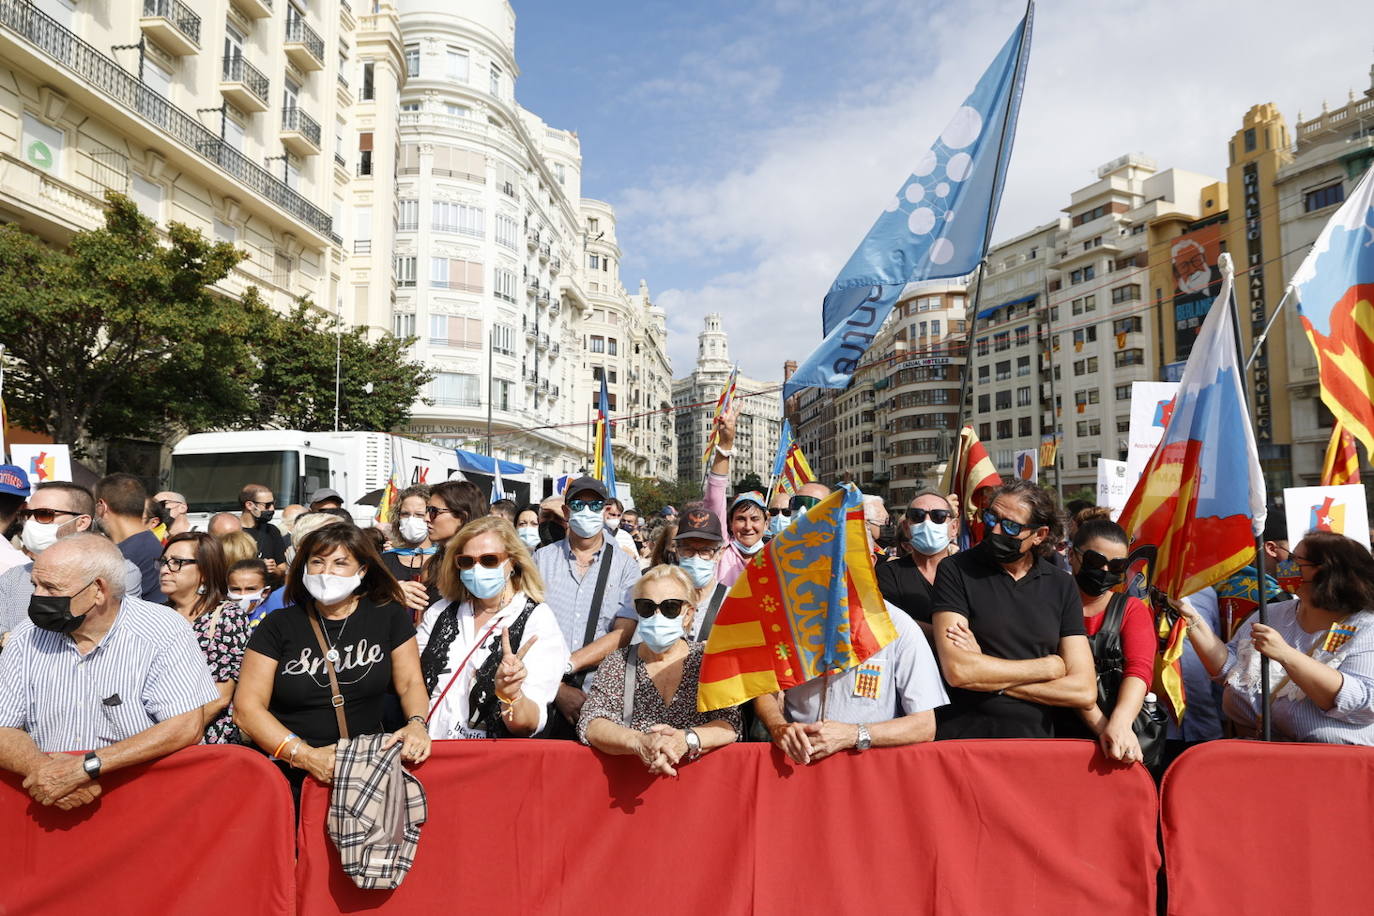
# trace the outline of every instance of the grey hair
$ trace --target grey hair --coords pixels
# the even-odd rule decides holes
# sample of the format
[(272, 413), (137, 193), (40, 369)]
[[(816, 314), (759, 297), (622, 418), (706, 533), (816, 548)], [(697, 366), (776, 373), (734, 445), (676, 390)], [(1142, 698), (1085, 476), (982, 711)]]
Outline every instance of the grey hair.
[(881, 496), (870, 494), (865, 494), (862, 499), (864, 511), (864, 517), (865, 521), (873, 524), (878, 524), (876, 520), (880, 515), (879, 510), (881, 510), (881, 514), (887, 514), (885, 503)]
[(126, 591), (126, 560), (115, 544), (104, 536), (89, 532), (79, 532), (60, 539), (57, 543), (67, 546), (71, 554), (70, 565), (87, 583), (100, 579), (105, 583), (107, 590), (116, 599), (122, 599)]
[(666, 564), (660, 564), (649, 569), (633, 584), (631, 592), (632, 598), (643, 597), (644, 586), (648, 583), (659, 580), (670, 580), (681, 589), (684, 596), (691, 600), (695, 594), (696, 590), (686, 572), (676, 565)]
[(293, 563), (296, 554), (295, 545), (302, 542), (306, 536), (318, 529), (333, 524), (343, 524), (344, 520), (338, 516), (323, 512), (305, 512), (297, 516), (292, 526), (292, 546), (287, 548), (287, 564)]

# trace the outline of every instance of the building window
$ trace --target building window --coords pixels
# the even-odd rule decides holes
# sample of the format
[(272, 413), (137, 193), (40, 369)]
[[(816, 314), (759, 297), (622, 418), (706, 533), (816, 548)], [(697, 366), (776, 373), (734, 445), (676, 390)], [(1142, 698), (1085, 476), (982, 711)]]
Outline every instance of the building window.
[(431, 344), (464, 349), (479, 349), (483, 348), (482, 325), (481, 320), (447, 315), (431, 315), (429, 321), (429, 335)]
[(398, 231), (418, 231), (418, 211), (419, 201), (415, 199), (399, 199), (398, 204), (398, 218), (397, 227)]
[(434, 231), (456, 233), (478, 238), (484, 238), (484, 211), (480, 208), (448, 201), (434, 201), (432, 205), (432, 227)]
[(1028, 437), (1032, 435), (1032, 418), (1023, 416), (1018, 419), (1018, 435), (1022, 437)]
[(446, 288), (479, 293), (483, 292), (483, 267), (482, 263), (441, 257), (431, 257), (431, 277), (430, 286), (434, 288)]
[(517, 278), (513, 271), (497, 267), (494, 272), (494, 293), (496, 297), (511, 303), (516, 302)]
[(415, 337), (416, 318), (413, 313), (402, 313), (398, 312), (393, 314), (393, 334), (396, 338), (404, 339)]
[(1345, 199), (1343, 183), (1339, 182), (1306, 193), (1304, 200), (1305, 212), (1310, 212), (1340, 203)]
[(1116, 431), (1121, 434), (1125, 434), (1129, 432), (1129, 416), (1118, 416), (1116, 422)]
[(1015, 331), (1015, 342), (1017, 346), (1023, 345), (1029, 342), (1030, 336), (1030, 329), (1028, 325), (1019, 327)]
[(1244, 131), (1244, 149), (1246, 153), (1255, 151), (1257, 147), (1257, 132), (1255, 128), (1249, 128)]
[(497, 98), (502, 98), (503, 86), (503, 75), (501, 70), (494, 62), (490, 67), (490, 94)]
[(474, 374), (446, 372), (439, 372), (429, 386), (429, 396), (436, 406), (455, 407), (480, 407), (480, 377)]
[(985, 384), (989, 381), (990, 375), (990, 367), (985, 364), (978, 367), (978, 382), (981, 384)]
[[(991, 409), (991, 404), (990, 395), (986, 394), (981, 394), (978, 398), (978, 413), (988, 413)], [(908, 406), (916, 406), (915, 404), (907, 405)]]
[(992, 435), (992, 428), (991, 423), (985, 422), (979, 424), (978, 431), (979, 439), (984, 442), (991, 441)]
[(1012, 422), (1009, 418), (1005, 420), (1000, 420), (996, 422), (996, 439), (1007, 439), (1012, 437)]
[(1142, 331), (1142, 319), (1139, 315), (1125, 318), (1116, 320), (1113, 325), (1113, 332), (1118, 335)]
[(358, 137), (358, 147), (359, 151), (358, 174), (362, 176), (371, 176), (372, 170), (373, 132), (359, 132)]
[(1114, 354), (1115, 364), (1118, 368), (1130, 366), (1144, 365), (1144, 354), (1143, 349), (1136, 348), (1118, 351)]
[(375, 83), (374, 79), (375, 65), (373, 62), (364, 62), (362, 67), (361, 94), (361, 100), (373, 100), (375, 96)]
[(1030, 406), (1032, 402), (1032, 388), (1028, 386), (1017, 388), (1017, 407), (1024, 407)]
[(1073, 335), (1073, 340), (1076, 347), (1081, 347), (1082, 344), (1096, 342), (1097, 338), (1097, 327), (1094, 325), (1074, 330)]
[(1019, 378), (1031, 374), (1030, 356), (1022, 356), (1017, 358), (1017, 366), (1016, 373)]
[(416, 272), (417, 258), (414, 256), (396, 257), (396, 278), (397, 286), (401, 288), (412, 288), (416, 286)]
[(977, 340), (976, 343), (976, 352), (978, 356), (987, 356), (989, 352), (989, 339), (985, 337)]
[(995, 408), (999, 410), (1010, 409), (1012, 401), (1012, 392), (1009, 390), (1003, 390), (995, 393)]
[(469, 56), (467, 50), (448, 45), (446, 52), (446, 69), (445, 74), (449, 79), (462, 82), (467, 82), (469, 74)]
[(503, 214), (497, 214), (495, 218), (495, 239), (497, 243), (511, 249), (516, 248), (518, 225), (515, 219)]
[(1098, 206), (1075, 217), (1073, 221), (1073, 226), (1080, 226), (1104, 216), (1111, 210), (1110, 205), (1104, 204)]
[(596, 254), (588, 254), (588, 269), (598, 269), (600, 266), (600, 257)]
[(994, 333), (993, 338), (993, 348), (996, 353), (1010, 349), (1011, 345), (1010, 331)]
[(405, 46), (405, 59), (407, 75), (410, 77), (418, 77), (420, 70), (420, 49), (418, 44), (414, 44)]
[(1009, 360), (999, 362), (995, 364), (995, 377), (997, 381), (1004, 381), (1011, 378), (1011, 364)]
[(598, 335), (593, 335), (590, 339), (590, 344), (589, 351), (593, 353), (605, 353), (605, 337)]
[(1123, 286), (1112, 289), (1112, 302), (1115, 304), (1130, 301), (1138, 301), (1141, 297), (1141, 288), (1139, 284), (1130, 284)]
[(616, 338), (607, 338), (607, 355), (618, 355), (618, 344)]
[(493, 333), (492, 348), (494, 352), (512, 357), (515, 353), (515, 343), (516, 335), (514, 326), (498, 323), (493, 325)]

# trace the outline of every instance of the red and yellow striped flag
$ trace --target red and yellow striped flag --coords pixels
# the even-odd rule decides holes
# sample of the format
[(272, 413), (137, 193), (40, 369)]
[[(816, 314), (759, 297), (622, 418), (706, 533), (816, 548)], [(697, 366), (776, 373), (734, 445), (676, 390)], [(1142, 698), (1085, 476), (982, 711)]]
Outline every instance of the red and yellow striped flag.
[(1158, 634), (1163, 646), (1155, 661), (1154, 692), (1165, 701), (1176, 723), (1180, 722), (1186, 710), (1186, 700), (1181, 661), (1187, 637), (1187, 623), (1180, 615), (1171, 625), (1168, 613), (1160, 613), (1158, 620)]
[(1359, 456), (1353, 436), (1337, 421), (1325, 454), (1321, 482), (1321, 486), (1334, 486), (1360, 483)]

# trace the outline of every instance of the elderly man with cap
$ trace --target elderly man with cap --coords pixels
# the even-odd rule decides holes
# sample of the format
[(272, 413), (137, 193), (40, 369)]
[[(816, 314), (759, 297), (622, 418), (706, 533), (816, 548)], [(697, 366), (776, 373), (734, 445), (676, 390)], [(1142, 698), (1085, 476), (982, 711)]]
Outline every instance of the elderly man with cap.
[[(8, 530), (22, 510), (31, 491), (27, 475), (23, 469), (15, 465), (0, 465), (0, 531)], [(0, 575), (13, 568), (28, 563), (27, 557), (10, 543), (8, 538), (0, 537)]]
[(603, 513), (609, 498), (606, 487), (596, 478), (582, 477), (570, 482), (564, 495), (563, 516), (567, 525), (567, 537), (536, 550), (534, 559), (545, 585), (545, 599), (558, 621), (571, 655), (555, 704), (560, 716), (550, 715), (549, 737), (574, 738), (573, 729), (585, 698), (586, 678), (610, 652), (629, 644), (636, 623), (631, 619), (616, 619), (622, 609), (631, 607), (630, 590), (639, 577), (639, 560), (618, 547), (607, 535)]
[[(692, 604), (697, 609), (692, 621), (691, 631), (686, 634), (687, 640), (706, 642), (721, 606), (731, 587), (720, 579), (721, 560), (728, 548), (719, 517), (708, 509), (698, 506), (683, 510), (674, 539), (674, 548), (677, 558), (677, 564), (687, 575), (693, 587)], [(631, 603), (620, 611), (620, 618), (634, 622), (638, 615)]]
[(192, 628), (173, 609), (124, 596), (124, 557), (110, 541), (88, 532), (66, 537), (39, 555), (33, 569), (34, 592), (28, 610), (29, 620), (18, 627), (0, 661), (0, 767), (23, 776), (23, 786), (38, 803), (69, 809), (92, 801), (100, 792), (100, 778), (109, 772), (152, 760), (199, 741), (204, 727), (202, 707), (219, 697)]
[(335, 489), (325, 487), (315, 490), (310, 496), (308, 502), (309, 511), (318, 511), (324, 509), (336, 509), (343, 508), (343, 498)]

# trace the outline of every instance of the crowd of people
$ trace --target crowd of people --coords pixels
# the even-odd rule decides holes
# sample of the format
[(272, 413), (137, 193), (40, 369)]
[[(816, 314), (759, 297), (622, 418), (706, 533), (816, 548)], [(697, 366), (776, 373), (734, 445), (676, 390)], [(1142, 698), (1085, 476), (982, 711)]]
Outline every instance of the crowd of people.
[(0, 761), (40, 804), (74, 808), (100, 796), (102, 775), (200, 742), (245, 744), (271, 757), (296, 792), (307, 777), (331, 783), (339, 738), (383, 733), (410, 765), (425, 761), (435, 740), (536, 737), (579, 741), (607, 754), (636, 756), (650, 773), (673, 777), (702, 755), (740, 740), (770, 741), (798, 765), (814, 765), (832, 755), (941, 739), (1079, 737), (1097, 741), (1108, 760), (1156, 768), (1199, 741), (1257, 734), (1262, 704), (1260, 658), (1274, 663), (1271, 726), (1281, 740), (1374, 744), (1374, 556), (1340, 534), (1313, 532), (1292, 548), (1275, 529), (1255, 562), (1263, 584), (1278, 560), (1290, 560), (1302, 573), (1293, 595), (1276, 594), (1267, 626), (1246, 619), (1228, 640), (1212, 588), (1176, 602), (1190, 628), (1183, 668), (1188, 707), (1182, 722), (1164, 721), (1151, 692), (1159, 646), (1155, 617), (1128, 579), (1128, 536), (1103, 509), (1080, 505), (1070, 518), (1050, 493), (1022, 479), (1004, 482), (972, 517), (982, 537), (974, 544), (951, 494), (923, 490), (900, 508), (866, 496), (863, 513), (879, 587), (896, 637), (860, 666), (731, 708), (697, 711), (697, 685), (706, 643), (728, 591), (766, 544), (830, 494), (827, 485), (809, 482), (793, 494), (727, 493), (735, 423), (728, 413), (717, 421), (717, 446), (701, 500), (646, 518), (620, 504), (599, 480), (583, 476), (540, 504), (490, 503), (478, 485), (462, 480), (405, 489), (375, 527), (359, 527), (331, 488), (311, 493), (309, 504), (278, 508), (271, 488), (249, 481), (236, 509), (211, 516), (204, 532), (189, 530), (186, 500), (172, 491), (149, 495), (136, 477), (112, 473), (91, 490), (65, 481), (31, 485), (19, 467), (0, 467), (0, 527), (16, 539), (0, 541)]

